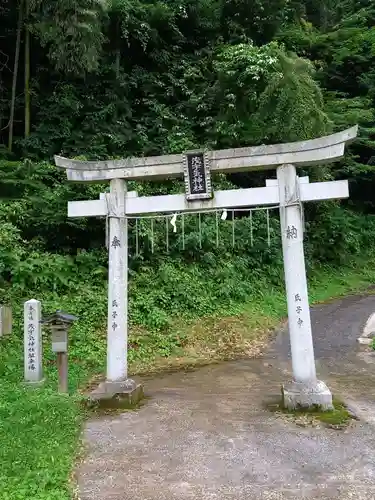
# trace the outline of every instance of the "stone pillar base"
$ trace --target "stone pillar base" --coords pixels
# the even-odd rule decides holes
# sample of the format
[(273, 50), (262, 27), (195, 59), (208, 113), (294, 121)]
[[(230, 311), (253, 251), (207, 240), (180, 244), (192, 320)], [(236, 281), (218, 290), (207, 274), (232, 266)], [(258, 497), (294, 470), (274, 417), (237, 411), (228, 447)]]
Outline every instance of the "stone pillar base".
[(331, 392), (323, 381), (316, 380), (314, 383), (301, 383), (294, 381), (282, 387), (283, 406), (287, 409), (291, 410), (302, 409), (310, 409), (316, 407), (324, 411), (333, 409), (332, 396)]
[(130, 379), (125, 379), (127, 380), (114, 382), (110, 381), (101, 382), (98, 387), (90, 393), (89, 398), (90, 402), (97, 405), (102, 408), (133, 408), (144, 398), (143, 387), (141, 384), (137, 384), (134, 380)]
[(45, 382), (45, 378), (42, 379), (38, 381), (32, 381), (24, 380), (23, 383), (26, 387), (33, 387), (37, 388), (43, 386)]

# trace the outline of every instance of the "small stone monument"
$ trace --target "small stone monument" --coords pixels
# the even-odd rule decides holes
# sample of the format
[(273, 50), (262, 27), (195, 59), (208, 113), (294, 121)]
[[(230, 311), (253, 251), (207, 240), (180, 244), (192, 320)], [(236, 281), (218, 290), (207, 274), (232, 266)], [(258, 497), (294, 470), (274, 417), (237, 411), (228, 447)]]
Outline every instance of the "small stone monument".
[(41, 302), (37, 300), (33, 299), (24, 303), (24, 373), (25, 381), (31, 383), (40, 383), (43, 379), (42, 352), (41, 317)]
[(11, 307), (5, 306), (0, 306), (0, 337), (1, 337), (5, 335), (10, 335), (12, 331), (12, 311)]

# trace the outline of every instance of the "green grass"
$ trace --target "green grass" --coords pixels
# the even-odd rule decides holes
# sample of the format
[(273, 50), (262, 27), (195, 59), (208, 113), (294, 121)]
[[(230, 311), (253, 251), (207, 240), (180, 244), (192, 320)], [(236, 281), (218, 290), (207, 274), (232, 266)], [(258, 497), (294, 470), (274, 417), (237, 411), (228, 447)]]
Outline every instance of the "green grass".
[(328, 411), (322, 412), (323, 411), (318, 411), (314, 413), (315, 417), (321, 422), (329, 426), (334, 427), (340, 428), (348, 424), (352, 419), (350, 414), (344, 404), (340, 401), (334, 399), (333, 402), (334, 408), (332, 411)]
[(72, 489), (70, 483), (73, 463), (79, 451), (79, 436), (84, 416), (77, 397), (71, 396), (67, 397), (59, 395), (49, 387), (34, 389), (15, 384), (7, 383), (2, 379), (0, 394), (0, 496), (1, 500), (68, 500), (72, 498)]
[[(102, 301), (104, 306), (98, 306), (98, 294), (103, 295), (103, 290), (95, 290), (85, 286), (80, 296), (64, 297), (42, 296), (44, 310), (52, 310), (60, 307), (77, 314), (80, 318), (72, 333), (69, 370), (70, 396), (57, 395), (56, 390), (56, 371), (48, 337), (44, 341), (46, 384), (39, 388), (25, 387), (22, 382), (22, 352), (21, 298), (13, 299), (15, 314), (15, 331), (11, 338), (1, 340), (0, 345), (0, 500), (70, 500), (73, 496), (72, 467), (81, 452), (80, 433), (85, 417), (85, 411), (78, 388), (103, 369), (105, 358), (105, 339), (103, 321), (105, 315), (105, 297)], [(244, 304), (229, 304), (226, 309), (220, 305), (216, 312), (205, 318), (173, 319), (165, 334), (161, 331), (148, 332), (143, 328), (133, 328), (130, 340), (135, 346), (131, 361), (131, 372), (147, 372), (211, 362), (238, 357), (256, 355), (263, 346), (270, 332), (287, 313), (283, 289), (264, 285), (263, 290), (255, 294)], [(375, 281), (375, 263), (371, 260), (339, 271), (328, 268), (321, 269), (309, 277), (311, 301), (315, 303), (364, 289)]]
[[(181, 321), (175, 320), (172, 326), (173, 331), (184, 339), (185, 344), (183, 348), (177, 350), (167, 357), (158, 354), (142, 359), (134, 359), (131, 364), (131, 373), (149, 373), (218, 361), (248, 356), (257, 355), (268, 339), (273, 330), (286, 316), (286, 304), (285, 293), (283, 289), (268, 286), (264, 283), (264, 292), (255, 293), (245, 304), (233, 305), (209, 316), (188, 321), (184, 317)], [(375, 283), (375, 263), (371, 260), (366, 262), (359, 262), (351, 267), (347, 267), (340, 270), (325, 267), (315, 271), (313, 275), (309, 277), (309, 288), (310, 304), (316, 304), (323, 303), (350, 294), (364, 292), (375, 293), (368, 287)]]

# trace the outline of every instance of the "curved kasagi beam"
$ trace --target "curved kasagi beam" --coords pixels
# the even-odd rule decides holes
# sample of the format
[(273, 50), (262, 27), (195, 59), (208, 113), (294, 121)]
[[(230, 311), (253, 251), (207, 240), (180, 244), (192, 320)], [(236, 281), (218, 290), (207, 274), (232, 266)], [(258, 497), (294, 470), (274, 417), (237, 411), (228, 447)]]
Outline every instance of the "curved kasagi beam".
[[(220, 150), (208, 152), (210, 172), (235, 172), (270, 169), (280, 165), (292, 163), (298, 166), (310, 166), (334, 162), (339, 160), (344, 156), (345, 146), (356, 138), (358, 131), (358, 125), (341, 132), (315, 139), (290, 143)], [(86, 161), (72, 160), (59, 156), (55, 156), (55, 165), (66, 170), (68, 179), (74, 181), (101, 181), (115, 178), (134, 179), (155, 179), (169, 177), (182, 177), (184, 173), (184, 154), (176, 154), (159, 156), (135, 158), (131, 157), (119, 160), (93, 161)]]

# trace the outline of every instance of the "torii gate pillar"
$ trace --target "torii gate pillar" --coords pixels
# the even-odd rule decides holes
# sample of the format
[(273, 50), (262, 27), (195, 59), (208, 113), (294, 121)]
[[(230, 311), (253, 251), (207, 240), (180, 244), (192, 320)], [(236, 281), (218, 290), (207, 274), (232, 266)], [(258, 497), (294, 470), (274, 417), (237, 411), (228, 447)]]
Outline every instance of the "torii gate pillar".
[(110, 193), (106, 195), (106, 209), (109, 220), (109, 237), (108, 246), (109, 254), (108, 277), (108, 285), (107, 360), (106, 381), (101, 383), (90, 395), (90, 399), (105, 406), (131, 406), (139, 402), (143, 395), (143, 387), (128, 376), (128, 358), (127, 354), (128, 334), (128, 223), (126, 215), (127, 185), (125, 179), (116, 178), (110, 180)]
[(290, 164), (277, 167), (277, 174), (280, 202), (280, 219), (286, 291), (287, 299), (289, 331), (292, 358), (293, 380), (290, 384), (283, 386), (283, 392), (284, 406), (291, 410), (299, 407), (309, 407), (317, 405), (324, 410), (333, 409), (332, 394), (324, 382), (317, 380), (314, 353), (304, 254), (303, 241), (303, 210), (300, 196), (298, 179), (295, 166)]

